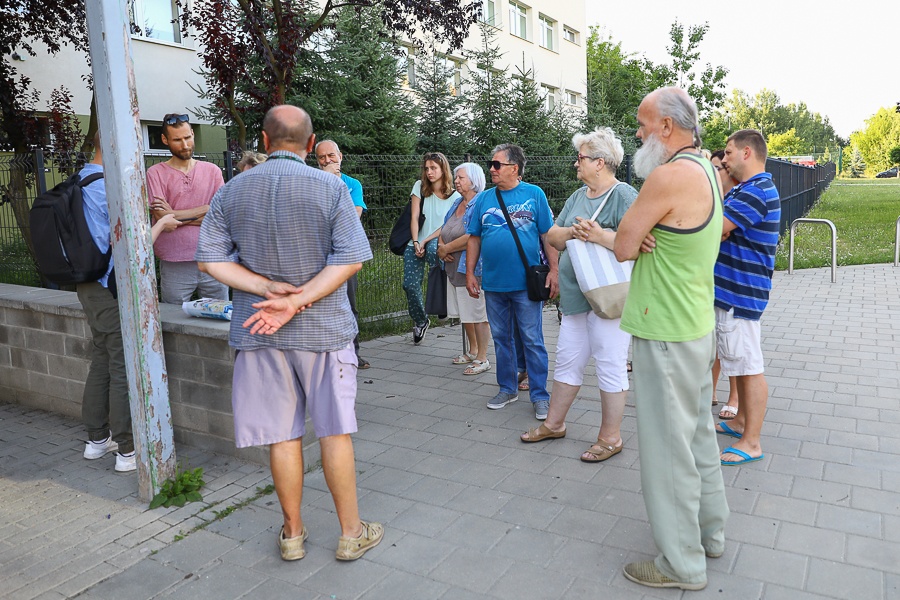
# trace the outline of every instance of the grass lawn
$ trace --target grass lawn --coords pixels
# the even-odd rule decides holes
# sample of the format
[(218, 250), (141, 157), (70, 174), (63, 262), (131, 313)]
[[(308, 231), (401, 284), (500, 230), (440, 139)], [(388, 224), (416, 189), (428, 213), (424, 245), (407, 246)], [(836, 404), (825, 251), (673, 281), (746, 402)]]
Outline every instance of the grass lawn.
[[(837, 230), (837, 254), (838, 266), (883, 263), (892, 262), (894, 257), (895, 224), (900, 212), (900, 179), (836, 179), (806, 217), (827, 219), (833, 222)], [(822, 224), (799, 224), (796, 230), (794, 268), (806, 268), (830, 266), (831, 258), (831, 232), (829, 226)], [(776, 256), (776, 269), (785, 271), (788, 267), (789, 233), (786, 232)]]

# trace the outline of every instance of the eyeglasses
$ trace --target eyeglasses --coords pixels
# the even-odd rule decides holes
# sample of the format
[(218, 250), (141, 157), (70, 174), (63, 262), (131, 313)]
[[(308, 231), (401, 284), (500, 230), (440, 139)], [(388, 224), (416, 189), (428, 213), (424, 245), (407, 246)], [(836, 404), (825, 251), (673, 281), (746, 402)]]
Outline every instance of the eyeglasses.
[(173, 115), (165, 117), (163, 121), (165, 125), (175, 125), (178, 123), (189, 122), (189, 115), (185, 114), (179, 115)]
[(600, 160), (603, 158), (601, 157), (593, 157), (585, 155), (583, 155), (579, 153), (576, 157), (575, 162), (579, 162), (584, 159), (595, 160)]
[(485, 162), (489, 170), (491, 169), (499, 171), (503, 166), (513, 166), (518, 163), (506, 163), (495, 160)]

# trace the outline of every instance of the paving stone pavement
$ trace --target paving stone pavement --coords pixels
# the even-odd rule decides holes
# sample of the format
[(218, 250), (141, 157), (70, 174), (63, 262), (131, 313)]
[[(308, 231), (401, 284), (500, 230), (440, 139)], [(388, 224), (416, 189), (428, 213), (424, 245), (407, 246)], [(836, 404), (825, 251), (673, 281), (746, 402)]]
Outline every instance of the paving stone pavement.
[[(620, 572), (626, 562), (653, 557), (655, 550), (641, 495), (634, 407), (630, 397), (623, 425), (626, 450), (600, 466), (581, 463), (577, 456), (595, 437), (600, 417), (596, 378), (590, 377), (570, 413), (567, 438), (533, 445), (519, 443), (518, 434), (536, 424), (527, 395), (500, 411), (488, 411), (484, 404), (497, 391), (493, 371), (470, 379), (449, 361), (460, 349), (459, 328), (434, 328), (417, 348), (407, 336), (387, 337), (362, 344), (373, 368), (361, 372), (357, 410), (361, 429), (355, 436), (362, 516), (386, 524), (385, 541), (359, 561), (344, 564), (333, 559), (339, 528), (321, 471), (307, 474), (303, 516), (310, 533), (306, 559), (291, 563), (280, 561), (275, 542), (281, 515), (275, 496), (257, 493), (272, 481), (266, 468), (186, 447), (178, 447), (179, 459), (205, 469), (204, 501), (178, 509), (149, 509), (136, 498), (136, 478), (114, 473), (112, 457), (90, 462), (81, 459), (83, 432), (76, 421), (2, 402), (0, 389), (0, 597), (14, 599), (272, 598), (335, 599), (603, 598), (844, 599), (900, 599), (900, 288), (897, 271), (889, 265), (841, 268), (833, 285), (828, 268), (778, 274), (763, 329), (770, 397), (763, 435), (764, 461), (724, 470), (730, 509), (725, 556), (708, 562), (709, 586), (702, 592), (650, 589), (628, 582)], [(544, 313), (545, 333), (552, 363), (558, 329), (554, 310)], [(220, 519), (215, 512), (242, 503), (246, 504)]]

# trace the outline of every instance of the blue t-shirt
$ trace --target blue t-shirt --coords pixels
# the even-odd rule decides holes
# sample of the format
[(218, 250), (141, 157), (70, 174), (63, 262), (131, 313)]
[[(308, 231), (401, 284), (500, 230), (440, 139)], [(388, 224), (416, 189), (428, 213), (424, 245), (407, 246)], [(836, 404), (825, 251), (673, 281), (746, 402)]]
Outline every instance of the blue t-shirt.
[[(516, 245), (496, 196), (495, 188), (490, 188), (480, 193), (475, 199), (474, 216), (468, 224), (467, 233), (481, 238), (481, 257), (483, 262), (482, 285), (484, 290), (492, 292), (522, 291), (526, 289), (525, 270)], [(522, 182), (511, 190), (500, 192), (517, 232), (529, 265), (540, 264), (541, 235), (547, 232), (553, 224), (553, 217), (545, 194), (538, 186)]]
[(737, 226), (722, 244), (715, 267), (715, 305), (724, 310), (734, 309), (735, 318), (759, 320), (767, 305), (771, 284), (779, 235), (781, 211), (779, 194), (774, 184), (770, 173), (761, 173), (734, 187), (724, 198), (724, 216)]
[[(110, 248), (110, 222), (105, 185), (105, 181), (101, 179), (82, 188), (83, 206), (85, 216), (92, 238), (100, 251), (105, 254)], [(79, 176), (83, 179), (95, 173), (103, 173), (103, 166), (89, 162), (79, 171)], [(111, 256), (107, 272), (97, 281), (104, 287), (108, 287), (108, 277), (113, 268), (113, 260)]]
[(350, 192), (351, 199), (353, 202), (354, 206), (361, 207), (364, 213), (368, 208), (363, 199), (363, 189), (361, 183), (356, 179), (345, 174), (341, 173), (340, 178), (347, 186)]

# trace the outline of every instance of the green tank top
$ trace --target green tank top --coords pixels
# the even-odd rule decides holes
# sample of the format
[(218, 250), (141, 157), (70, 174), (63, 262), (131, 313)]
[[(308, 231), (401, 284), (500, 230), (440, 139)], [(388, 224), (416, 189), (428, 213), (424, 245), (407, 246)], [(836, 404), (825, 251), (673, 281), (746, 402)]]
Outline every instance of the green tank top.
[(714, 267), (718, 256), (722, 232), (722, 203), (717, 177), (709, 160), (693, 154), (678, 154), (671, 160), (692, 160), (704, 168), (712, 188), (714, 201), (708, 219), (701, 225), (692, 229), (679, 229), (658, 225), (651, 230), (656, 239), (656, 247), (652, 253), (641, 253), (634, 266), (629, 292), (621, 321), (621, 328), (632, 335), (646, 339), (674, 342), (691, 341), (707, 335), (715, 328), (714, 299)]

